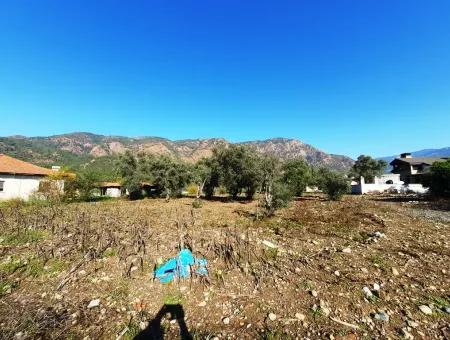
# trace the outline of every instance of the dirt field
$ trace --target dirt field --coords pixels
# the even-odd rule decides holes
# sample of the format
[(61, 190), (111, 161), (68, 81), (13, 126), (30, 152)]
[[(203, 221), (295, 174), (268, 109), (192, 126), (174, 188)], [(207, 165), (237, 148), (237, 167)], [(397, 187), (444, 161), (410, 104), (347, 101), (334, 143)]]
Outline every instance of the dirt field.
[[(428, 204), (410, 199), (350, 196), (339, 202), (330, 202), (318, 197), (305, 197), (270, 219), (255, 222), (256, 202), (204, 201), (202, 207), (194, 209), (190, 198), (171, 200), (114, 201), (47, 206), (12, 206), (0, 208), (0, 339), (18, 338), (132, 339), (144, 329), (139, 338), (151, 334), (173, 340), (182, 333), (184, 338), (203, 339), (225, 338), (240, 339), (250, 338), (283, 339), (308, 338), (312, 339), (405, 338), (450, 338), (450, 219), (448, 202)], [(153, 279), (153, 269), (160, 263), (176, 255), (181, 244), (192, 249), (195, 256), (208, 259), (209, 278), (197, 277), (165, 284)], [(172, 317), (164, 316), (168, 310)]]

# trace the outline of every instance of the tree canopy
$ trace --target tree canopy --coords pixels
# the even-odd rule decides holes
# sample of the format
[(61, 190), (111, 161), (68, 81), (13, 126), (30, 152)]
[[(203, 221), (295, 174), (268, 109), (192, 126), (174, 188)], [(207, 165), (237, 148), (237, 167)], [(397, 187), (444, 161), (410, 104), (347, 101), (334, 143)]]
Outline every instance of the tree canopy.
[(376, 160), (369, 156), (365, 155), (360, 155), (355, 162), (350, 172), (350, 175), (358, 180), (362, 177), (368, 182), (373, 182), (375, 176), (381, 175), (384, 171), (387, 165), (387, 162), (383, 160)]
[(295, 196), (301, 196), (312, 179), (312, 171), (310, 166), (302, 159), (294, 159), (285, 161), (282, 167), (282, 181), (291, 188), (292, 192)]

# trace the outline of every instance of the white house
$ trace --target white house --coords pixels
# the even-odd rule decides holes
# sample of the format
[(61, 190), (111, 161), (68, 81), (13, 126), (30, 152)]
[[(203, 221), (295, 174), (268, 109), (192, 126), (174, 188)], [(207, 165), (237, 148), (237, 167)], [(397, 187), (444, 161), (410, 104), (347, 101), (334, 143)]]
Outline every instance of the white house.
[(120, 183), (114, 182), (103, 182), (99, 184), (100, 194), (102, 196), (104, 196), (116, 198), (121, 197), (122, 193), (122, 186)]
[(359, 182), (355, 181), (352, 181), (351, 189), (353, 194), (379, 193), (384, 192), (392, 192), (403, 193), (412, 192), (422, 194), (420, 193), (425, 193), (429, 190), (421, 185), (423, 184), (405, 184), (400, 178), (400, 174), (383, 174), (383, 175), (375, 177), (373, 183), (366, 183), (364, 177), (360, 178)]
[(12, 199), (15, 198), (28, 199), (31, 195), (39, 190), (40, 182), (53, 172), (52, 170), (40, 167), (27, 162), (22, 161), (0, 153), (0, 200)]

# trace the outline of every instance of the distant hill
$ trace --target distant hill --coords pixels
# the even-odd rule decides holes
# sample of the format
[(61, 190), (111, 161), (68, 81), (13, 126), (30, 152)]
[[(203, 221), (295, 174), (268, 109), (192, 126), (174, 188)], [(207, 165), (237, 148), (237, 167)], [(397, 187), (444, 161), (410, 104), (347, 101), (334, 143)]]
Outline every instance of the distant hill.
[[(182, 140), (174, 141), (158, 137), (139, 137), (135, 138), (119, 136), (107, 136), (81, 132), (44, 137), (30, 137), (20, 136), (0, 137), (0, 153), (4, 153), (23, 160), (28, 161), (44, 166), (48, 166), (56, 164), (69, 166), (75, 169), (87, 164), (100, 163), (107, 166), (111, 165), (113, 159), (127, 150), (157, 154), (165, 154), (184, 161), (194, 162), (204, 157), (210, 156), (214, 147), (231, 143), (220, 138)], [(251, 141), (237, 144), (249, 145), (262, 153), (272, 153), (284, 160), (302, 157), (310, 164), (316, 166), (322, 166), (338, 170), (348, 170), (353, 163), (352, 159), (345, 156), (329, 154), (295, 139), (277, 138), (259, 141)]]

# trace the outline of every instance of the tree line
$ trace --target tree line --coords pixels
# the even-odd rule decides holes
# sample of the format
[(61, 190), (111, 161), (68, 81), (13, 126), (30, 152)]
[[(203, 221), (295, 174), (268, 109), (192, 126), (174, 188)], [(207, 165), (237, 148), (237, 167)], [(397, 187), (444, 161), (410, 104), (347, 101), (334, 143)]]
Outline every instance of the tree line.
[[(136, 199), (147, 196), (171, 198), (181, 196), (183, 191), (188, 187), (198, 200), (202, 197), (209, 200), (218, 192), (227, 194), (232, 199), (242, 198), (253, 199), (257, 192), (262, 205), (269, 214), (288, 203), (293, 197), (302, 195), (307, 186), (316, 187), (323, 192), (332, 200), (338, 200), (345, 194), (350, 192), (350, 179), (363, 177), (369, 182), (375, 177), (383, 173), (388, 163), (382, 160), (377, 160), (365, 155), (359, 156), (348, 174), (338, 172), (325, 168), (314, 168), (301, 158), (282, 161), (274, 155), (260, 154), (249, 146), (232, 145), (213, 149), (212, 155), (193, 164), (181, 161), (167, 156), (141, 153), (133, 154), (130, 150), (119, 156), (114, 165), (114, 172), (131, 199)], [(102, 173), (91, 169), (78, 172), (74, 181), (69, 181), (66, 185), (66, 193), (72, 197), (76, 196), (82, 200), (88, 200), (92, 198), (99, 182), (104, 179)], [(430, 192), (442, 196), (449, 196), (450, 161), (439, 162), (432, 166), (428, 179)]]
[[(117, 171), (124, 187), (128, 192), (131, 199), (138, 198), (144, 195), (161, 196), (168, 198), (180, 196), (184, 188), (191, 183), (195, 183), (197, 199), (203, 196), (207, 199), (211, 199), (220, 187), (233, 199), (244, 197), (252, 200), (258, 191), (264, 198), (264, 203), (269, 211), (286, 204), (293, 196), (301, 196), (307, 186), (316, 186), (328, 194), (330, 199), (338, 199), (345, 193), (349, 192), (349, 183), (345, 175), (325, 168), (316, 169), (307, 164), (303, 159), (297, 159), (282, 161), (275, 156), (258, 154), (252, 147), (237, 145), (214, 148), (211, 157), (204, 158), (194, 164), (183, 162), (166, 156), (140, 153), (136, 155), (128, 151), (119, 157), (117, 164)], [(142, 190), (142, 183), (152, 183), (152, 193), (147, 193)]]

